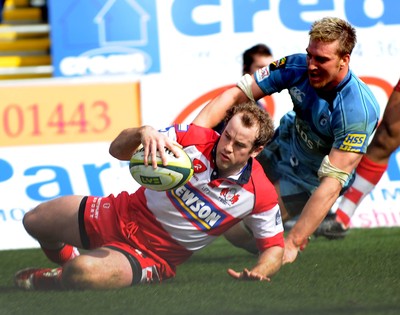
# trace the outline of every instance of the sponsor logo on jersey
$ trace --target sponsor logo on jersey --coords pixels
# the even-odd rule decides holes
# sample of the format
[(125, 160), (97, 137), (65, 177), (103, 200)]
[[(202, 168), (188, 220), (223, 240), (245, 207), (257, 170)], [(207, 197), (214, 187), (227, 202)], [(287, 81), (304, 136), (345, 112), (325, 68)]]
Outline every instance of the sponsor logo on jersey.
[(237, 194), (237, 190), (234, 188), (224, 188), (221, 190), (220, 197), (220, 201), (225, 204), (228, 205), (232, 205), (238, 201), (240, 196), (241, 195)]
[(275, 218), (275, 225), (280, 225), (282, 223), (282, 219), (280, 211), (277, 211)]
[(347, 134), (343, 142), (340, 146), (339, 149), (344, 151), (355, 152), (360, 152), (365, 142), (367, 137), (365, 133), (355, 133), (353, 134)]
[(203, 196), (195, 191), (192, 191), (185, 185), (173, 190), (169, 191), (167, 194), (169, 195), (170, 199), (177, 209), (195, 226), (200, 230), (207, 231), (220, 225), (222, 221), (226, 218), (226, 215), (211, 203)]
[(297, 132), (300, 137), (300, 138), (306, 145), (309, 149), (314, 149), (314, 143), (308, 133), (308, 128), (305, 123), (300, 120), (297, 117), (295, 120), (295, 125)]
[(194, 172), (195, 173), (201, 173), (207, 170), (207, 168), (205, 164), (200, 160), (196, 158), (193, 160)]
[(284, 68), (286, 65), (286, 57), (282, 58), (271, 63), (269, 67), (270, 71), (273, 71), (279, 68)]
[(297, 100), (300, 104), (302, 102), (305, 96), (305, 93), (300, 90), (300, 89), (295, 86), (291, 88), (290, 87), (289, 92), (293, 99)]

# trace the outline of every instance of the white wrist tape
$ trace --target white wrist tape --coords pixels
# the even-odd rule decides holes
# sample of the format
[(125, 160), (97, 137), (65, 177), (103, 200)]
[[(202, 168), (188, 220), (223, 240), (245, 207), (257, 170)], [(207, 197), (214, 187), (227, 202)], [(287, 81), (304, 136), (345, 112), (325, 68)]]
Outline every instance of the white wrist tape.
[(340, 183), (342, 187), (345, 185), (350, 175), (350, 174), (344, 171), (343, 171), (336, 167), (331, 164), (328, 156), (327, 154), (324, 158), (318, 171), (318, 176), (320, 180), (323, 177), (329, 177), (336, 178)]
[(251, 101), (255, 103), (256, 102), (253, 95), (251, 87), (253, 80), (252, 76), (250, 74), (247, 74), (243, 75), (237, 85), (246, 95)]

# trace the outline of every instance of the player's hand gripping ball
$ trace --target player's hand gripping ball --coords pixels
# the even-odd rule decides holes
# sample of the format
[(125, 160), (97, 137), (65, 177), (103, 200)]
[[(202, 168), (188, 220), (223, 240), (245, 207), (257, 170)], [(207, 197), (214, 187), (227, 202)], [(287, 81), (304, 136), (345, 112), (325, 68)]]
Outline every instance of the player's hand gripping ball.
[(174, 189), (183, 185), (189, 181), (194, 172), (192, 161), (184, 150), (178, 147), (181, 155), (178, 159), (169, 149), (165, 148), (168, 158), (168, 164), (164, 166), (158, 151), (156, 156), (157, 160), (157, 168), (154, 169), (151, 164), (152, 162), (150, 156), (147, 167), (144, 164), (144, 149), (142, 147), (133, 154), (130, 161), (130, 172), (132, 176), (140, 185), (153, 190), (160, 191), (165, 191)]

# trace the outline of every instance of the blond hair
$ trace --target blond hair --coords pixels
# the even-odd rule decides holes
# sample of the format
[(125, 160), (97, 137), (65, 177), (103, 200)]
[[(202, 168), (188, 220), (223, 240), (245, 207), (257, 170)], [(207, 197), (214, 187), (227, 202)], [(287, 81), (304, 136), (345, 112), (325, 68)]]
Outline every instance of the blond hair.
[(338, 53), (341, 57), (347, 54), (351, 54), (355, 46), (357, 40), (356, 37), (356, 31), (354, 27), (346, 21), (339, 18), (333, 17), (325, 17), (324, 19), (318, 20), (313, 23), (309, 32), (310, 37), (310, 41), (320, 41), (329, 43), (338, 40), (339, 44)]

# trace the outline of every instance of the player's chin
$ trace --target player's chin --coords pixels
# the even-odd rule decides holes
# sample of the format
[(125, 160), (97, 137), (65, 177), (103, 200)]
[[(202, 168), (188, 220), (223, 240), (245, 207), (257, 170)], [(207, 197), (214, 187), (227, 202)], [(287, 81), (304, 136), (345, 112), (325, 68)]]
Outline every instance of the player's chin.
[(222, 156), (217, 156), (216, 160), (216, 164), (219, 170), (225, 170), (229, 168), (231, 164), (231, 161), (230, 163), (229, 159), (221, 157)]
[(320, 76), (313, 75), (309, 75), (309, 82), (312, 87), (316, 89), (320, 89), (324, 87), (325, 83), (324, 84), (324, 80), (322, 80)]
[(323, 87), (323, 83), (321, 81), (317, 80), (309, 80), (311, 86), (315, 89), (317, 89), (317, 90), (322, 88)]

